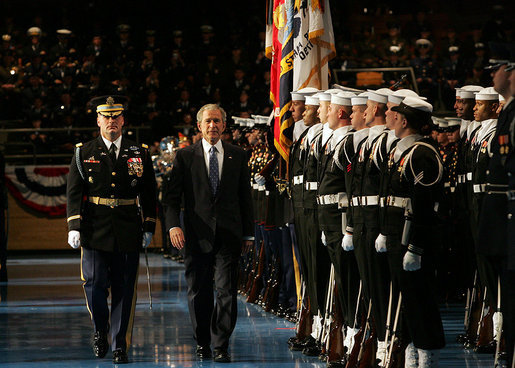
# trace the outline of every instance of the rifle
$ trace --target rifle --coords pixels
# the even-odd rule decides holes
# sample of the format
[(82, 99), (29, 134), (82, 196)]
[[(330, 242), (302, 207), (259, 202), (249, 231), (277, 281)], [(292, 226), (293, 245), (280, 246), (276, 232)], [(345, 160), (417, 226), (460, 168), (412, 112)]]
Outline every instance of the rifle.
[[(355, 343), (352, 347), (351, 351), (347, 351), (347, 361), (346, 368), (350, 368), (355, 366), (357, 361), (357, 357), (359, 349)], [(359, 307), (361, 300), (362, 285), (362, 281), (360, 279), (360, 284), (359, 288), (357, 301), (356, 306), (355, 316), (353, 326), (354, 329), (357, 328), (358, 318)], [(355, 341), (360, 338), (362, 334), (362, 330), (365, 323), (364, 315), (362, 312), (361, 319), (360, 329), (354, 337)]]
[(343, 317), (341, 311), (341, 307), (340, 302), (338, 298), (338, 290), (336, 287), (334, 291), (333, 316), (329, 334), (326, 345), (327, 359), (327, 363), (336, 362), (343, 362), (345, 359), (345, 352), (343, 342), (343, 333), (342, 329), (344, 328)]
[(249, 291), (250, 288), (249, 283), (249, 279), (251, 279), (253, 271), (253, 264), (255, 256), (255, 248), (256, 247), (252, 246), (247, 254), (246, 259), (245, 266), (242, 279), (240, 281), (240, 289), (242, 294), (247, 295)]
[[(494, 361), (494, 366), (495, 368), (499, 367), (499, 357), (501, 353), (503, 350), (501, 346), (503, 341), (502, 340), (503, 338), (502, 333), (503, 323), (502, 314), (498, 333), (497, 338), (497, 343)], [(498, 277), (498, 290), (497, 307), (496, 311), (500, 313), (501, 311), (501, 294), (500, 277)]]
[(255, 303), (258, 297), (258, 295), (261, 290), (263, 286), (263, 281), (264, 257), (265, 259), (264, 244), (261, 240), (261, 246), (258, 260), (257, 260), (255, 276), (252, 285), (251, 289), (247, 298), (247, 303)]
[(487, 303), (487, 289), (485, 286), (485, 290), (483, 300), (481, 317), (480, 322), (477, 329), (477, 338), (475, 347), (474, 351), (478, 353), (492, 353), (496, 350), (492, 344), (493, 336), (493, 323), (492, 319), (493, 315), (493, 309)]
[(403, 74), (389, 89), (392, 90), (397, 90), (397, 89), (403, 82), (407, 77), (407, 74)]
[[(384, 341), (388, 343), (388, 341), (391, 330), (390, 321), (391, 323), (391, 312), (393, 301), (393, 285), (392, 281), (390, 281), (389, 290), (389, 298), (387, 315), (385, 340)], [(388, 349), (385, 349), (385, 354), (382, 360), (383, 364), (384, 365), (380, 365), (380, 367), (385, 367), (386, 365), (387, 358), (388, 354)]]
[(330, 274), (327, 292), (326, 295), (325, 311), (324, 316), (324, 322), (322, 327), (322, 331), (320, 335), (320, 340), (322, 348), (322, 354), (326, 354), (326, 348), (330, 330), (332, 322), (332, 318), (334, 295), (334, 266), (331, 262)]
[(481, 318), (482, 309), (482, 305), (480, 301), (481, 294), (480, 289), (478, 286), (478, 276), (476, 271), (474, 280), (474, 284), (471, 293), (471, 297), (470, 310), (468, 314), (468, 324), (467, 329), (465, 332), (465, 339), (464, 343), (466, 348), (472, 348), (477, 338), (477, 327)]
[(472, 287), (467, 289), (467, 294), (465, 310), (464, 323), (464, 333), (459, 335), (458, 335), (456, 339), (458, 343), (465, 344), (471, 341), (475, 341), (475, 337), (471, 339), (472, 332), (470, 326), (477, 324), (477, 321), (473, 321), (473, 317), (479, 317), (479, 313), (475, 313), (477, 308), (477, 305), (476, 301), (477, 297), (477, 269), (474, 275), (474, 279)]
[(402, 293), (399, 293), (399, 296), (396, 311), (394, 323), (393, 327), (393, 331), (390, 343), (390, 347), (387, 355), (385, 367), (388, 368), (394, 367), (397, 363), (394, 358), (394, 351), (397, 344), (397, 350), (400, 350), (400, 341), (397, 335), (398, 333), (399, 319), (402, 301)]
[(270, 312), (276, 309), (278, 305), (278, 300), (280, 288), (281, 272), (281, 260), (278, 255), (274, 255), (273, 258), (274, 259), (273, 266), (271, 271), (269, 292), (268, 297), (265, 301), (265, 311)]
[(247, 295), (250, 293), (257, 268), (257, 257), (255, 249), (255, 247), (252, 247), (251, 252), (251, 256), (249, 260), (249, 269), (250, 267), (246, 281), (246, 286), (245, 284), (243, 295)]
[(373, 367), (373, 363), (375, 362), (375, 340), (376, 334), (371, 319), (372, 298), (369, 302), (369, 310), (367, 314), (367, 319), (365, 327), (365, 332), (361, 344), (360, 351), (358, 355), (358, 368), (364, 368)]
[[(370, 316), (371, 310), (371, 300), (370, 300), (367, 314), (366, 318), (362, 313), (362, 318), (360, 330), (356, 334), (354, 337), (354, 344), (346, 366), (346, 368), (359, 368), (360, 362), (362, 358), (363, 354), (363, 350), (365, 341), (368, 336), (367, 335), (369, 327)], [(358, 345), (357, 341), (361, 341)]]

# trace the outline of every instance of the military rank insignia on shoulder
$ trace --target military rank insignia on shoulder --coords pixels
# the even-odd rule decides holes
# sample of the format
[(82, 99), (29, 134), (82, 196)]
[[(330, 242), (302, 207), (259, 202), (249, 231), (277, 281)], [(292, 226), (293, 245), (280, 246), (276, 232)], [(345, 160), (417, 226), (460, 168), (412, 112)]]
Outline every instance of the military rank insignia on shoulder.
[(146, 149), (148, 149), (148, 145), (143, 143), (142, 142), (141, 146)]
[(78, 143), (74, 146), (78, 147), (82, 147), (83, 145), (83, 143), (81, 142), (79, 143)]

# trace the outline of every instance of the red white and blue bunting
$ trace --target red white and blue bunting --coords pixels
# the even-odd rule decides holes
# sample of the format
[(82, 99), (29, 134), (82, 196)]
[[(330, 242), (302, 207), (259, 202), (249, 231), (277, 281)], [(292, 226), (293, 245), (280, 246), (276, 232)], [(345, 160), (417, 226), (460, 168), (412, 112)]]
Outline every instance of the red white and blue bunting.
[(64, 216), (66, 213), (66, 189), (67, 175), (69, 171), (69, 166), (61, 165), (63, 166), (6, 166), (5, 170), (6, 182), (8, 188), (11, 194), (18, 200), (25, 205), (37, 211), (45, 214), (49, 216)]

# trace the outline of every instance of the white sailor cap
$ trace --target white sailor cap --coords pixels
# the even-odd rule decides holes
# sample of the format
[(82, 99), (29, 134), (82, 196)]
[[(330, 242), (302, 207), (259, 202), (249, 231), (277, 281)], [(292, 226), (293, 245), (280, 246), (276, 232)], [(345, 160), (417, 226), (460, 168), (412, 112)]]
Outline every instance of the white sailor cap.
[(451, 45), (448, 49), (448, 51), (451, 55), (451, 53), (458, 53), (459, 51), (459, 47), (454, 45), (452, 47)]
[(305, 101), (305, 105), (308, 105), (319, 106), (320, 102), (319, 101), (319, 97), (316, 95), (312, 95), (310, 96), (306, 96)]
[(252, 114), (251, 117), (255, 120), (256, 124), (261, 125), (270, 125), (270, 116), (260, 115), (256, 115)]
[(459, 98), (460, 97), (461, 87), (455, 87), (456, 94), (456, 98), (457, 97)]
[(41, 29), (38, 27), (30, 27), (27, 31), (27, 35), (30, 36), (40, 36), (42, 33)]
[(476, 91), (477, 92), (481, 91), (484, 87), (476, 85), (467, 85), (460, 88), (460, 98), (465, 99), (474, 99), (475, 97), (474, 95)]
[(369, 92), (363, 92), (356, 96), (351, 98), (351, 102), (352, 106), (362, 105), (366, 105), (368, 100)]
[(314, 96), (317, 96), (319, 99), (319, 101), (325, 101), (327, 102), (331, 101), (331, 93), (326, 92), (328, 91), (322, 91), (324, 92), (319, 92)]
[(72, 33), (72, 31), (67, 29), (59, 29), (55, 32), (59, 35), (65, 35), (63, 36), (71, 35)]
[(318, 92), (319, 92), (319, 90), (315, 88), (311, 87), (305, 87), (307, 88), (299, 89), (301, 90), (291, 92), (292, 100), (295, 101), (305, 101), (306, 96), (312, 95)]
[(416, 97), (417, 97), (424, 100), (427, 98), (419, 96), (417, 96), (419, 95), (415, 92), (409, 89), (399, 89), (388, 96), (388, 101), (395, 104), (400, 104), (403, 100), (405, 98), (409, 96)]
[(433, 122), (436, 127), (436, 130), (440, 132), (444, 132), (448, 127), (448, 121), (443, 118), (432, 116), (431, 118)]
[(475, 94), (475, 100), (481, 100), (498, 101), (499, 99), (499, 94), (495, 91), (493, 87), (488, 87), (481, 90)]
[(323, 91), (326, 93), (330, 93), (331, 95), (336, 94), (342, 91), (341, 89), (333, 88), (329, 89), (325, 90), (327, 91)]
[(380, 103), (386, 104), (388, 101), (388, 95), (378, 92), (379, 90), (376, 91), (372, 90), (367, 90), (368, 94), (369, 92), (368, 98), (369, 100), (374, 101)]
[(448, 122), (448, 127), (451, 128), (462, 125), (461, 124), (462, 120), (461, 118), (453, 117), (447, 117), (443, 118)]
[(351, 99), (351, 98), (357, 96), (354, 93), (346, 91), (340, 91), (336, 94), (331, 95), (331, 104), (346, 106), (352, 106)]
[(410, 96), (406, 96), (399, 106), (392, 107), (392, 110), (405, 114), (405, 112), (412, 111), (418, 111), (428, 113), (432, 113), (434, 107), (429, 103), (423, 100), (418, 97)]
[(417, 40), (416, 39), (415, 45), (419, 47), (427, 47), (431, 48), (432, 46), (432, 42), (427, 39), (422, 38)]

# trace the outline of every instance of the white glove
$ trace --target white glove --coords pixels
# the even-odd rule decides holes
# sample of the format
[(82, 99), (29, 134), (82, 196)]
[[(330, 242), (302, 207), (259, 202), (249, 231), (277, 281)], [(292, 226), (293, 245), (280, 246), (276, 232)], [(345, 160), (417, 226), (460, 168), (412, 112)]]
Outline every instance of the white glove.
[(150, 232), (145, 232), (143, 235), (142, 247), (145, 248), (147, 248), (151, 242), (153, 234)]
[(342, 246), (345, 252), (346, 251), (350, 251), (354, 249), (353, 242), (353, 235), (347, 232), (346, 233), (342, 241)]
[(259, 185), (261, 186), (265, 185), (266, 181), (266, 180), (262, 175), (258, 174), (257, 173), (254, 177), (255, 182)]
[(386, 236), (385, 235), (379, 234), (377, 238), (376, 237), (375, 246), (376, 252), (381, 253), (387, 252), (386, 240)]
[(323, 245), (326, 246), (327, 246), (327, 242), (325, 233), (322, 230), (321, 236), (321, 240)]
[(73, 249), (77, 249), (80, 245), (80, 232), (76, 230), (70, 230), (68, 234), (68, 243)]
[(421, 267), (421, 256), (414, 253), (410, 251), (407, 251), (403, 258), (403, 269), (406, 271), (415, 271), (420, 269)]

